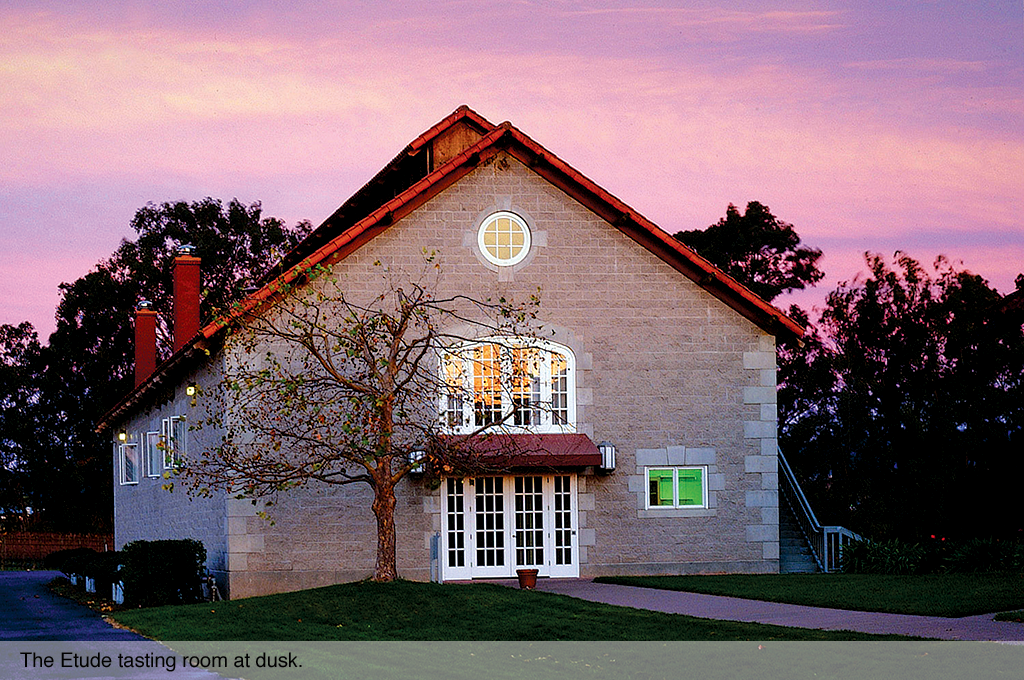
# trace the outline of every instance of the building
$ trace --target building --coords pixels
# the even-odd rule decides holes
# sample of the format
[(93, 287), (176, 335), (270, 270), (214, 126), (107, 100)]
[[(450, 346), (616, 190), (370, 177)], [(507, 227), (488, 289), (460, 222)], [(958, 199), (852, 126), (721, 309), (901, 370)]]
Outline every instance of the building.
[[(776, 396), (776, 339), (801, 336), (801, 327), (508, 123), (494, 125), (463, 106), (416, 139), (267, 275), (267, 288), (249, 297), (254, 301), (303, 262), (328, 266), (353, 294), (377, 292), (373, 262), (414, 264), (426, 249), (437, 252), (444, 267), (441, 293), (522, 296), (541, 288), (540, 318), (552, 334), (543, 348), (545, 370), (536, 380), (552, 410), (528, 427), (549, 457), (504, 474), (470, 480), (444, 479), (438, 488), (410, 476), (401, 483), (396, 513), (398, 570), (402, 578), (430, 579), (432, 542), (443, 580), (508, 577), (523, 563), (538, 567), (541, 577), (779, 571), (779, 510)], [(118, 547), (135, 539), (198, 538), (207, 546), (209, 566), (233, 598), (366, 578), (373, 570), (376, 539), (370, 489), (361, 485), (322, 490), (307, 488), (285, 495), (274, 509), (274, 525), (258, 517), (252, 503), (220, 495), (199, 499), (162, 489), (165, 466), (174, 466), (160, 441), (187, 457), (215, 444), (210, 433), (190, 428), (209, 406), (226, 364), (246, 358), (226, 323), (198, 323), (198, 259), (186, 254), (178, 259), (174, 355), (157, 367), (151, 344), (152, 311), (138, 312), (138, 386), (99, 423), (115, 439), (115, 541)], [(615, 464), (600, 454), (598, 443), (614, 444)]]

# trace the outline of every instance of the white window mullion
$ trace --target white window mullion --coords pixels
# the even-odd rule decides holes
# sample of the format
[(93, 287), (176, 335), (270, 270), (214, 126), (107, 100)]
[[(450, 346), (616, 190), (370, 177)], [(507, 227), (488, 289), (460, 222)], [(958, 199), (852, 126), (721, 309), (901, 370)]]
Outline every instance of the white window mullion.
[(541, 365), (540, 375), (541, 374), (540, 394), (542, 407), (540, 418), (542, 426), (549, 429), (553, 423), (552, 402), (551, 365), (551, 353), (546, 350), (541, 350), (539, 354)]

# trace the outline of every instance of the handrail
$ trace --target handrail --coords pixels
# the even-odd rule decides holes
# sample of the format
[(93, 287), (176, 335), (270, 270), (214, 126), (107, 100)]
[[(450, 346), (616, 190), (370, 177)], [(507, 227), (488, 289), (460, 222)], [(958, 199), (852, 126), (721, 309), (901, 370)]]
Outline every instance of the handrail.
[(821, 571), (828, 573), (840, 568), (843, 548), (851, 543), (863, 540), (861, 536), (841, 526), (824, 526), (820, 524), (782, 451), (778, 449), (778, 464), (784, 484), (780, 485), (780, 490), (784, 489), (789, 499), (798, 523), (808, 542), (812, 555)]

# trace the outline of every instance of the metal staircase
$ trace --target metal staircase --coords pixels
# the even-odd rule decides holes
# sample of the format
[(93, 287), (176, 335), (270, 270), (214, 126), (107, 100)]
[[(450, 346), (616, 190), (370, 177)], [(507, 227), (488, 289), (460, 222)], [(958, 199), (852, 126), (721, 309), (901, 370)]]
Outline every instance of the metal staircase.
[(839, 570), (843, 546), (863, 539), (859, 535), (841, 526), (824, 526), (819, 523), (783, 453), (779, 449), (778, 454), (780, 500), (780, 573), (801, 573), (830, 572)]

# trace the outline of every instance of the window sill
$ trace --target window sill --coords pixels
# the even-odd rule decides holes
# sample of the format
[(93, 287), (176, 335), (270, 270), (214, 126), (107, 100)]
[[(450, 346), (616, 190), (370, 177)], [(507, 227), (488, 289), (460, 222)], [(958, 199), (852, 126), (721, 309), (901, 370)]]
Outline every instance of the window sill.
[(713, 508), (671, 507), (665, 507), (661, 508), (643, 508), (638, 510), (638, 517), (642, 519), (671, 518), (708, 517), (712, 517), (717, 515), (717, 510)]

